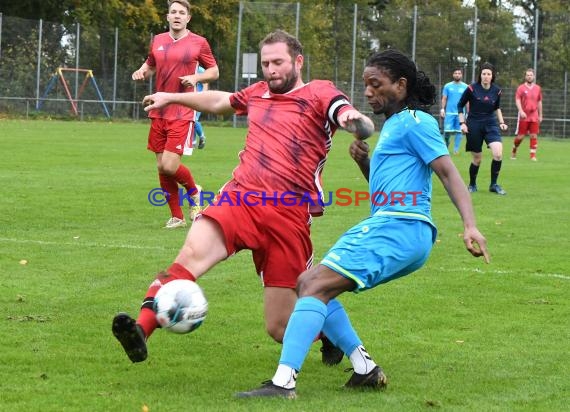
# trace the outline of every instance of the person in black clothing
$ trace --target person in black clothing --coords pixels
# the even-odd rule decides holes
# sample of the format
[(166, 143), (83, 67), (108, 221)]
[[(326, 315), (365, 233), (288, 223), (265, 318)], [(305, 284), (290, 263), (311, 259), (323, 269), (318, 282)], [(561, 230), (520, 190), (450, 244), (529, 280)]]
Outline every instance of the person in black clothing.
[[(477, 82), (471, 84), (464, 92), (457, 106), (459, 115), (461, 131), (467, 135), (466, 151), (472, 152), (472, 162), (469, 169), (470, 181), (468, 187), (469, 192), (473, 193), (477, 191), (476, 181), (482, 157), (482, 149), (484, 141), (491, 150), (493, 159), (491, 166), (491, 180), (489, 190), (499, 195), (506, 195), (506, 191), (497, 183), (502, 161), (503, 146), (502, 142), (501, 131), (506, 131), (508, 127), (504, 120), (500, 107), (501, 89), (495, 83), (495, 70), (492, 64), (485, 62), (481, 67)], [(469, 111), (467, 117), (467, 123), (462, 109), (469, 103)]]

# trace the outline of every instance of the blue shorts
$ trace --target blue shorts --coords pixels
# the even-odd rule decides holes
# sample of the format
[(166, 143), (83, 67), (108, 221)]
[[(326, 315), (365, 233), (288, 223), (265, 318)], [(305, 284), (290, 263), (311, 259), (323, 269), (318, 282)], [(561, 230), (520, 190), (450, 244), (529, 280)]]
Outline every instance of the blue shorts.
[(427, 261), (437, 234), (436, 228), (426, 221), (396, 218), (385, 216), (371, 216), (348, 230), (326, 254), (320, 263), (356, 283), (355, 292), (365, 290), (409, 274), (419, 269)]
[(459, 118), (458, 114), (446, 114), (444, 120), (444, 133), (456, 132), (461, 133)]
[(466, 151), (477, 153), (482, 153), (483, 142), (485, 142), (488, 148), (490, 143), (497, 142), (502, 142), (500, 130), (494, 119), (491, 123), (488, 121), (473, 121), (467, 123), (468, 131), (466, 141)]

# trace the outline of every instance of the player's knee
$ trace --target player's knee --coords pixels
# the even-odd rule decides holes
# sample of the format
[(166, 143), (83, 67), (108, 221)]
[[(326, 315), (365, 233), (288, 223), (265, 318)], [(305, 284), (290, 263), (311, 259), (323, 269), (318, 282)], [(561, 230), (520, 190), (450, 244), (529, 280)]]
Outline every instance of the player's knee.
[(300, 297), (305, 295), (308, 287), (310, 284), (310, 276), (307, 276), (308, 272), (304, 272), (298, 277), (297, 282), (296, 291), (298, 296)]
[(156, 166), (158, 167), (158, 172), (163, 175), (169, 176), (173, 176), (176, 173), (177, 167), (175, 167), (171, 164), (160, 163)]
[(196, 248), (194, 248), (192, 244), (186, 242), (180, 250), (178, 258), (182, 260), (184, 262), (191, 262), (195, 263), (199, 260), (200, 256), (197, 252)]
[(317, 281), (318, 273), (316, 267), (314, 267), (300, 275), (297, 281), (297, 294), (299, 297), (308, 296), (319, 295), (321, 291), (320, 285)]
[(268, 324), (266, 328), (267, 332), (272, 339), (278, 343), (282, 343), (283, 341), (286, 325), (276, 324)]
[(479, 166), (481, 164), (482, 158), (481, 154), (474, 154), (472, 158), (472, 162), (475, 166)]

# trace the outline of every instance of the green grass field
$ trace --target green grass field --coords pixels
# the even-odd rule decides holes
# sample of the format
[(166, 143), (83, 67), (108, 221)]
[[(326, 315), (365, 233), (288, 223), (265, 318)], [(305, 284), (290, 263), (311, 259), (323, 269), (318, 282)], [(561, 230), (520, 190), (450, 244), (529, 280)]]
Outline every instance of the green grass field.
[[(281, 349), (264, 333), (261, 287), (247, 251), (220, 264), (200, 280), (211, 305), (205, 324), (193, 334), (181, 336), (158, 330), (149, 342), (149, 360), (140, 364), (131, 364), (110, 332), (112, 316), (120, 310), (136, 314), (143, 296), (155, 273), (170, 265), (183, 242), (186, 230), (168, 231), (161, 228), (169, 216), (166, 207), (152, 207), (147, 200), (148, 191), (158, 186), (153, 154), (145, 150), (148, 124), (1, 120), (0, 125), (1, 180), (0, 217), (0, 353), (0, 411), (142, 411), (145, 404), (149, 411), (335, 411), (340, 410), (431, 411), (570, 411), (570, 269), (568, 245), (570, 190), (568, 171), (570, 142), (542, 138), (536, 164), (527, 159), (528, 139), (522, 144), (518, 161), (508, 160), (512, 137), (505, 138), (505, 156), (500, 182), (509, 193), (504, 198), (487, 192), (491, 153), (485, 152), (478, 184), (481, 191), (473, 195), (479, 227), (487, 237), (493, 262), (489, 265), (471, 257), (462, 245), (460, 219), (439, 182), (434, 182), (433, 216), (439, 228), (439, 238), (428, 264), (415, 274), (359, 295), (345, 294), (341, 298), (369, 351), (385, 370), (391, 384), (384, 393), (347, 391), (340, 388), (350, 376), (348, 360), (333, 368), (322, 366), (317, 344), (313, 347), (298, 381), (298, 400), (236, 400), (233, 393), (255, 387), (273, 374)], [(245, 129), (206, 127), (208, 146), (185, 160), (204, 189), (215, 191), (229, 178), (244, 140)], [(366, 191), (366, 183), (347, 153), (351, 136), (338, 132), (325, 173), (326, 191), (344, 187)], [(367, 205), (329, 208), (325, 216), (315, 221), (313, 235), (317, 260), (343, 231), (367, 215)], [(464, 153), (453, 157), (465, 178), (470, 158)]]

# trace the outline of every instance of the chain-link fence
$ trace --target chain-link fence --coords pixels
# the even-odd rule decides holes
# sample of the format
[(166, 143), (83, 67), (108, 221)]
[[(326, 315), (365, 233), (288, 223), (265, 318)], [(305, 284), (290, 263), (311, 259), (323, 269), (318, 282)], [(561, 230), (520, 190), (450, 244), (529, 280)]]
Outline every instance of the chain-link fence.
[[(244, 54), (258, 54), (258, 44), (264, 34), (277, 28), (282, 28), (298, 36), (305, 47), (304, 79), (329, 79), (350, 96), (356, 107), (369, 113), (361, 78), (366, 58), (372, 49), (397, 48), (412, 57), (440, 91), (456, 67), (464, 68), (464, 81), (469, 82), (475, 78), (477, 69), (483, 61), (491, 61), (498, 70), (497, 83), (503, 88), (502, 109), (507, 120), (514, 126), (517, 112), (514, 101), (515, 88), (523, 81), (525, 70), (530, 67), (536, 70), (538, 83), (543, 87), (544, 103), (544, 119), (541, 133), (559, 137), (570, 137), (568, 98), (568, 67), (570, 52), (567, 46), (570, 36), (570, 15), (539, 12), (522, 16), (507, 8), (484, 9), (465, 7), (449, 2), (450, 6), (440, 10), (426, 6), (407, 9), (387, 8), (380, 10), (339, 1), (334, 5), (315, 2), (310, 4), (249, 2), (241, 1), (235, 12), (235, 32), (221, 43), (211, 42), (216, 55), (217, 46), (232, 50), (233, 61), (219, 61), (222, 76), (212, 87), (230, 91), (239, 89), (263, 77), (258, 63), (254, 73), (244, 73)], [(34, 115), (38, 113), (62, 116), (127, 118), (138, 119), (146, 116), (139, 106), (143, 96), (153, 90), (152, 82), (138, 83), (131, 80), (131, 73), (140, 66), (146, 56), (135, 50), (134, 44), (147, 46), (153, 36), (150, 32), (146, 38), (134, 38), (130, 32), (24, 19), (0, 15), (0, 113)], [(91, 70), (91, 76), (75, 69)], [(58, 68), (70, 69), (59, 76)], [(437, 105), (433, 107), (434, 115), (440, 109)]]

